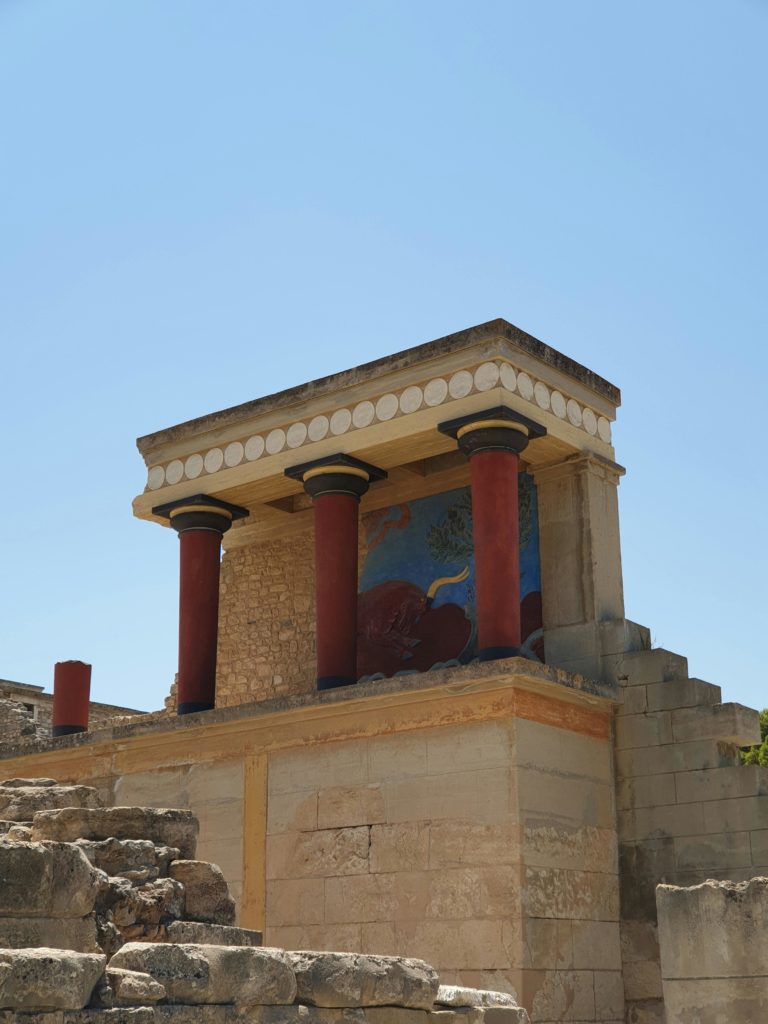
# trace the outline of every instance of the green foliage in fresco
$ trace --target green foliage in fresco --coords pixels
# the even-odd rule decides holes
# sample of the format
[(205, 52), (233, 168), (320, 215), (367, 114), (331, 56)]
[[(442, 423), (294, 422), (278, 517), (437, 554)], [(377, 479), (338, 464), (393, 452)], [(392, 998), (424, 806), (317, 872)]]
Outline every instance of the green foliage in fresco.
[(741, 759), (744, 764), (756, 764), (764, 767), (768, 767), (768, 709), (764, 709), (760, 714), (760, 725), (762, 742), (758, 745), (742, 749), (741, 754)]
[[(473, 552), (471, 492), (468, 487), (456, 502), (449, 508), (441, 521), (429, 529), (426, 539), (430, 553), (437, 561), (448, 564), (472, 559)], [(533, 480), (526, 474), (520, 474), (518, 478), (519, 484), (519, 511), (520, 545), (523, 549), (530, 540), (532, 525), (532, 510)]]

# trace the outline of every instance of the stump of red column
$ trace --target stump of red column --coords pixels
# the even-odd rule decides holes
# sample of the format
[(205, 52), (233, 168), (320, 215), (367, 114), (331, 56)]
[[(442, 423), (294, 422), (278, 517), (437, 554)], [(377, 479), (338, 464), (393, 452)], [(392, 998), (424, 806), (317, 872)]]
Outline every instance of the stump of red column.
[(349, 456), (340, 454), (285, 470), (287, 476), (301, 481), (307, 494), (313, 498), (315, 541), (316, 638), (316, 684), (318, 691), (353, 684), (357, 681), (358, 524), (359, 520), (359, 503), (372, 481), (384, 478), (387, 474), (376, 467)]
[(519, 456), (532, 437), (543, 436), (545, 428), (503, 406), (441, 424), (438, 429), (456, 439), (460, 449), (470, 460), (471, 489), (478, 645), (480, 660), (492, 660), (519, 655), (521, 647), (518, 488)]
[(179, 651), (177, 697), (177, 711), (180, 715), (213, 709), (215, 705), (215, 692), (221, 546), (222, 537), (234, 520), (248, 515), (248, 510), (204, 495), (197, 495), (154, 508), (153, 512), (168, 519), (180, 538)]
[(57, 662), (54, 667), (52, 734), (55, 737), (87, 731), (89, 720), (89, 705), (90, 699), (91, 665), (77, 660)]

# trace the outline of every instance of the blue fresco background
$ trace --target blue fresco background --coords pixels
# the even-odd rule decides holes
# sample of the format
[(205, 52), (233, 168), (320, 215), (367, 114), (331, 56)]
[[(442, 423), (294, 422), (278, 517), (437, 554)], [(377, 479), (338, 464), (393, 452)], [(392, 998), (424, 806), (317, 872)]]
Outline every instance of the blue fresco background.
[[(359, 592), (363, 594), (386, 581), (401, 580), (414, 584), (425, 592), (436, 579), (459, 574), (466, 566), (470, 575), (462, 582), (443, 585), (436, 594), (431, 607), (454, 604), (460, 607), (472, 625), (471, 636), (459, 658), (463, 663), (471, 660), (477, 654), (476, 637), (475, 570), (472, 542), (471, 488), (464, 487), (365, 514), (361, 523), (367, 551), (360, 575)], [(541, 588), (537, 496), (533, 477), (523, 472), (519, 477), (521, 603), (529, 594), (535, 608)], [(537, 629), (542, 625), (539, 618), (533, 623)]]

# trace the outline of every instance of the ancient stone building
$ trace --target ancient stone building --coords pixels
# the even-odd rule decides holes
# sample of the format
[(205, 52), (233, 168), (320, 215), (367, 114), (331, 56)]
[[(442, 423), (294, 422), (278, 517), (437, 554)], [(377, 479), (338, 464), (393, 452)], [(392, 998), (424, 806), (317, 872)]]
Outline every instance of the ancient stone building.
[(180, 538), (179, 715), (162, 714), (2, 753), (4, 775), (46, 776), (96, 787), (105, 803), (191, 808), (200, 820), (198, 856), (220, 865), (238, 906), (238, 925), (264, 932), (267, 944), (296, 949), (332, 949), (422, 957), (439, 969), (443, 981), (516, 992), (534, 1022), (662, 1022), (664, 1018), (655, 892), (658, 882), (690, 886), (710, 878), (739, 881), (768, 873), (768, 780), (764, 769), (740, 765), (738, 747), (759, 740), (757, 712), (722, 700), (718, 686), (689, 677), (685, 656), (650, 647), (649, 629), (625, 618), (617, 497), (621, 475), (610, 437), (621, 396), (614, 384), (499, 319), (349, 371), (139, 438), (148, 476), (134, 512)]

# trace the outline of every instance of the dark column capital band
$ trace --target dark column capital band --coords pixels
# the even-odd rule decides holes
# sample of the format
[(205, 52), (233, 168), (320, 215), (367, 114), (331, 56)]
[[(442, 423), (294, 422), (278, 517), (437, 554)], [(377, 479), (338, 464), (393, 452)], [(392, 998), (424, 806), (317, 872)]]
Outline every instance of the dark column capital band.
[(228, 530), (234, 520), (250, 515), (247, 509), (229, 503), (204, 494), (198, 494), (157, 506), (152, 509), (153, 513), (169, 520), (171, 526), (180, 534), (192, 530), (207, 530), (222, 534)]
[(387, 478), (387, 474), (384, 470), (348, 455), (339, 453), (286, 469), (284, 474), (303, 483), (306, 492), (314, 499), (326, 495), (347, 495), (353, 497), (358, 501), (367, 491), (371, 482)]
[(503, 406), (498, 406), (438, 424), (439, 431), (455, 439), (460, 450), (469, 457), (484, 451), (504, 451), (518, 454), (523, 451), (531, 439), (546, 435), (546, 428), (532, 420)]

